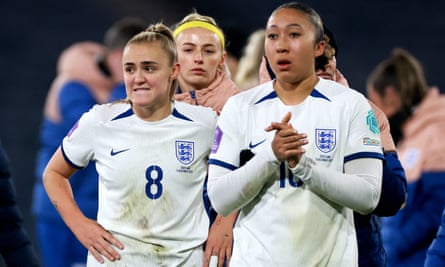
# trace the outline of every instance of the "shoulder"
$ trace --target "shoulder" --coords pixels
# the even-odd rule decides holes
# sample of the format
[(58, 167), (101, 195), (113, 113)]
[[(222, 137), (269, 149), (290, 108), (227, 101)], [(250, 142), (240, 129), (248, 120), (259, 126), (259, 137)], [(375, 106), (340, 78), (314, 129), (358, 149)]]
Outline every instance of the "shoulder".
[(252, 88), (247, 90), (242, 91), (239, 93), (229, 98), (230, 101), (237, 103), (242, 104), (242, 106), (246, 106), (260, 103), (266, 100), (271, 99), (276, 97), (275, 91), (273, 87), (273, 81), (269, 81), (264, 83), (263, 83)]
[(113, 103), (100, 104), (96, 104), (85, 114), (95, 121), (104, 123), (115, 120), (118, 118), (124, 118), (133, 115), (130, 103), (120, 102), (111, 102)]
[(187, 102), (174, 101), (173, 117), (186, 121), (190, 121), (200, 123), (204, 125), (212, 125), (216, 122), (217, 118), (217, 114), (212, 108), (203, 106), (193, 105), (186, 103)]
[(367, 98), (360, 92), (354, 89), (349, 88), (342, 85), (338, 83), (333, 81), (320, 78), (320, 79), (311, 95), (312, 97), (316, 97), (324, 99), (335, 105), (337, 108), (345, 110), (354, 111), (362, 110), (371, 111), (371, 107)]
[(329, 80), (321, 78), (319, 78), (319, 82), (316, 84), (315, 89), (330, 99), (341, 100), (346, 100), (351, 98), (365, 100), (365, 96), (357, 90), (346, 87), (336, 82)]

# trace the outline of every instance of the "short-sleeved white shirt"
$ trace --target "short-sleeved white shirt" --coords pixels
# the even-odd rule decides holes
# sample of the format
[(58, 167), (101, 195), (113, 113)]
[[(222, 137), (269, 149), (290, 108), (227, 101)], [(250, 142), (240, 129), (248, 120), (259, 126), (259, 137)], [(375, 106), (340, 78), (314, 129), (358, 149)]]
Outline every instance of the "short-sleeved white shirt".
[[(342, 173), (345, 162), (359, 158), (382, 158), (378, 125), (369, 103), (362, 94), (331, 81), (320, 79), (311, 94), (299, 105), (287, 106), (279, 98), (273, 88), (273, 80), (230, 98), (223, 109), (219, 119), (209, 164), (233, 170), (239, 167), (240, 151), (250, 149), (254, 154), (270, 145), (275, 133), (263, 130), (272, 122), (280, 122), (287, 112), (292, 112), (291, 124), (297, 131), (308, 135), (309, 144), (305, 146), (305, 155), (320, 165)], [(310, 190), (304, 189), (301, 183), (288, 177), (293, 175), (283, 163), (277, 166), (270, 183), (265, 185), (258, 195), (241, 209), (234, 231), (235, 240), (231, 266), (353, 266), (357, 264), (357, 248), (352, 210), (332, 202)]]
[[(161, 263), (169, 266), (178, 265), (189, 257), (188, 252), (204, 243), (207, 237), (209, 222), (203, 204), (203, 186), (206, 175), (208, 156), (210, 152), (217, 116), (211, 109), (178, 102), (174, 102), (171, 115), (161, 121), (149, 122), (142, 120), (133, 113), (130, 105), (125, 103), (115, 103), (95, 106), (88, 112), (84, 114), (63, 141), (62, 147), (65, 158), (74, 166), (83, 167), (91, 160), (95, 161), (99, 177), (99, 207), (97, 220), (103, 227), (119, 236), (134, 240), (125, 244), (128, 253), (123, 255), (123, 259), (131, 253), (144, 255), (151, 254), (159, 261), (154, 266)], [(126, 261), (127, 266), (152, 266), (148, 264), (138, 265), (137, 261)], [(174, 261), (167, 261), (170, 256)], [(161, 262), (164, 257), (167, 262)]]

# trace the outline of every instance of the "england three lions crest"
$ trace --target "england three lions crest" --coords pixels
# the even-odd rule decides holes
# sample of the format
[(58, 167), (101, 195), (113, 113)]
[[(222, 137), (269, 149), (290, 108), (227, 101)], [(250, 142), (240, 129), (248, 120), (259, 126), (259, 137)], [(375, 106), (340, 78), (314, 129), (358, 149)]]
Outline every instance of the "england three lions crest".
[(316, 129), (316, 145), (319, 150), (324, 153), (327, 153), (333, 151), (336, 145), (336, 130), (334, 129)]
[(194, 142), (186, 141), (176, 141), (176, 157), (179, 162), (185, 165), (188, 165), (192, 163), (194, 159)]

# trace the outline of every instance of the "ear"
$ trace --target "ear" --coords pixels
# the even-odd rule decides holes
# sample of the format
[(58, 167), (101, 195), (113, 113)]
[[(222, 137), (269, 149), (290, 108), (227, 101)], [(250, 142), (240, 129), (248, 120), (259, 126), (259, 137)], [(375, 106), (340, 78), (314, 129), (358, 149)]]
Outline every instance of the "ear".
[(169, 79), (170, 81), (176, 79), (179, 75), (180, 68), (180, 64), (179, 63), (175, 63), (172, 68), (172, 73), (170, 75)]
[(314, 57), (316, 57), (320, 56), (324, 53), (326, 45), (326, 42), (323, 40), (319, 42), (315, 45)]
[(224, 50), (220, 61), (218, 65), (219, 65), (219, 66), (222, 71), (225, 67), (224, 65), (225, 65), (226, 60), (227, 56), (227, 52), (225, 51)]

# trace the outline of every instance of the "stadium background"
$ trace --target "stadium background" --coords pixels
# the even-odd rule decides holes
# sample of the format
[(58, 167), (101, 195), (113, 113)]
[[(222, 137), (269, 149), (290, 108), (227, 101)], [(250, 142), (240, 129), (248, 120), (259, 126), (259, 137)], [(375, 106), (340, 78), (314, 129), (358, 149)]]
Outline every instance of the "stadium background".
[[(264, 27), (267, 17), (274, 8), (285, 1), (239, 1), (231, 0), (219, 1), (125, 0), (73, 0), (63, 1), (43, 0), (37, 1), (19, 0), (17, 1), (0, 1), (0, 69), (2, 85), (0, 89), (0, 137), (10, 157), (12, 172), (20, 207), (24, 215), (25, 226), (36, 248), (33, 217), (30, 211), (36, 152), (38, 148), (38, 135), (44, 100), (50, 83), (54, 77), (57, 59), (61, 51), (74, 42), (86, 40), (101, 41), (104, 32), (113, 22), (125, 16), (135, 16), (143, 18), (149, 23), (161, 21), (170, 26), (195, 8), (200, 13), (213, 16), (228, 34), (229, 50), (240, 52), (248, 34), (258, 28)], [(423, 64), (429, 84), (439, 86), (443, 93), (445, 88), (445, 77), (442, 73), (445, 59), (445, 18), (445, 2), (438, 0), (391, 0), (357, 1), (340, 0), (336, 1), (307, 0), (320, 14), (326, 23), (335, 33), (339, 45), (338, 66), (347, 77), (352, 87), (364, 92), (366, 78), (371, 69), (396, 46), (406, 48), (416, 56)], [(0, 258), (0, 266), (4, 265)]]

